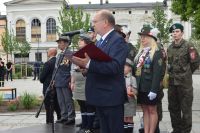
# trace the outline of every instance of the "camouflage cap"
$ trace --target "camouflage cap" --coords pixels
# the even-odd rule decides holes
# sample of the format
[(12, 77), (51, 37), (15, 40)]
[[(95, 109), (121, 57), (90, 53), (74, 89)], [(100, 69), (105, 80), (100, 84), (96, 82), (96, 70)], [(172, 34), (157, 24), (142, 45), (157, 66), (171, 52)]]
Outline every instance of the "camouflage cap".
[(171, 33), (174, 31), (172, 30), (179, 29), (183, 32), (184, 28), (182, 24), (178, 23), (173, 24), (170, 28), (169, 31)]
[(57, 42), (62, 41), (69, 42), (69, 37), (67, 36), (60, 36), (58, 40), (55, 41)]

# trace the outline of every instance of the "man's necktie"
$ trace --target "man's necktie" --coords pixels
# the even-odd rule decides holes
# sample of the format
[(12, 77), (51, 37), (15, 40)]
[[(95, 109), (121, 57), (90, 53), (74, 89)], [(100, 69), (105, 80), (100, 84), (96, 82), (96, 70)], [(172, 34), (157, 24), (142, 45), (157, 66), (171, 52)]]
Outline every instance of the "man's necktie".
[(103, 41), (102, 37), (99, 41), (98, 40), (96, 45), (98, 46), (96, 47), (101, 47)]

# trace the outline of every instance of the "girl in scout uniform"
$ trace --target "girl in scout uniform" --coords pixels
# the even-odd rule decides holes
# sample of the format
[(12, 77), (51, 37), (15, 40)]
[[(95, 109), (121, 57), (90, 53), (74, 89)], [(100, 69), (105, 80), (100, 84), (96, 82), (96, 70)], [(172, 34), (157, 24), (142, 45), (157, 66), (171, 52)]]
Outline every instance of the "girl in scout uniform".
[(126, 81), (126, 87), (128, 98), (128, 102), (124, 104), (124, 130), (125, 132), (123, 133), (132, 133), (133, 131), (134, 124), (133, 120), (133, 116), (137, 115), (136, 114), (136, 107), (137, 103), (136, 98), (137, 98), (136, 93), (137, 95), (137, 89), (136, 91), (137, 86), (135, 77), (132, 76), (132, 70), (133, 62), (129, 59), (127, 57), (126, 62), (124, 69), (125, 83)]
[[(85, 85), (86, 79), (85, 74), (85, 70), (80, 68), (80, 67), (73, 65), (72, 72), (71, 86), (73, 93), (73, 98), (77, 100), (80, 107), (81, 114), (82, 120), (81, 128), (80, 129), (77, 133), (93, 133), (93, 125), (95, 114), (95, 107), (88, 104), (87, 104), (85, 96)], [(79, 47), (80, 49), (87, 45), (94, 45), (94, 43), (91, 39), (87, 34), (81, 34), (80, 36), (79, 43)]]
[(138, 33), (140, 36), (140, 48), (138, 54), (136, 55), (135, 62), (135, 73), (137, 82), (138, 94), (138, 103), (142, 105), (141, 106), (143, 111), (144, 121), (144, 127), (145, 133), (154, 133), (158, 121), (157, 108), (156, 103), (157, 105), (157, 92), (160, 86), (160, 83), (162, 75), (162, 53), (158, 47), (156, 42), (157, 40), (157, 29), (154, 29), (149, 26), (143, 26), (143, 27), (140, 33)]

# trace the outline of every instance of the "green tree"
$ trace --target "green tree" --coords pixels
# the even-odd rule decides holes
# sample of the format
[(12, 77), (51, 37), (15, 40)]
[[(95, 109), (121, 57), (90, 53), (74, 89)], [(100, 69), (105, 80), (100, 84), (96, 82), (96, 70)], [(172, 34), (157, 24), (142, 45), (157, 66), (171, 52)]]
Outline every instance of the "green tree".
[(157, 2), (155, 6), (152, 15), (153, 13), (153, 19), (152, 26), (158, 28), (158, 30), (161, 32), (158, 34), (158, 38), (163, 45), (165, 45), (169, 43), (169, 37), (170, 39), (169, 33), (169, 29), (172, 23), (172, 19), (168, 20), (167, 18), (167, 14), (165, 14), (163, 7), (164, 6), (160, 7), (162, 6), (158, 3)]
[[(80, 7), (77, 9), (76, 9), (72, 6), (70, 6), (68, 7), (65, 1), (66, 0), (63, 0), (63, 4), (60, 11), (59, 12), (59, 17), (58, 19), (60, 23), (60, 27), (59, 25), (58, 30), (59, 36), (62, 33), (75, 30), (82, 29), (87, 30), (89, 28), (90, 24), (90, 15), (86, 13), (84, 14), (81, 7)], [(71, 45), (73, 48), (77, 48), (78, 38), (78, 36), (74, 36), (72, 41), (72, 45)]]
[(3, 49), (4, 50), (7, 56), (7, 62), (8, 60), (8, 55), (10, 54), (12, 58), (13, 51), (14, 53), (16, 43), (15, 38), (15, 36), (9, 33), (7, 28), (6, 26), (5, 31), (1, 36), (2, 42), (1, 40)]
[(195, 28), (194, 33), (193, 31), (193, 36), (195, 36), (195, 38), (200, 39), (200, 4), (199, 0), (172, 0), (172, 8), (171, 8), (174, 13), (181, 16), (181, 20), (186, 21), (191, 20), (192, 23), (194, 28)]
[(15, 39), (16, 44), (15, 47), (15, 52), (19, 54), (20, 54), (21, 58), (21, 75), (25, 77), (27, 77), (27, 62), (25, 62), (25, 56), (28, 55), (31, 48), (30, 42), (29, 44), (27, 41), (20, 41), (17, 39)]

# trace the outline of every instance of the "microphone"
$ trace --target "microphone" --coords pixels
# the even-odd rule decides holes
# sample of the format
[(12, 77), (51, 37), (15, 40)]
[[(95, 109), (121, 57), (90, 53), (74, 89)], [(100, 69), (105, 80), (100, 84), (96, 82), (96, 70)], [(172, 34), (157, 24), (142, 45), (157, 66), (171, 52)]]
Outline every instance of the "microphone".
[(83, 34), (84, 32), (84, 30), (82, 29), (78, 30), (77, 30), (63, 33), (62, 36), (67, 36), (71, 37), (77, 34)]

